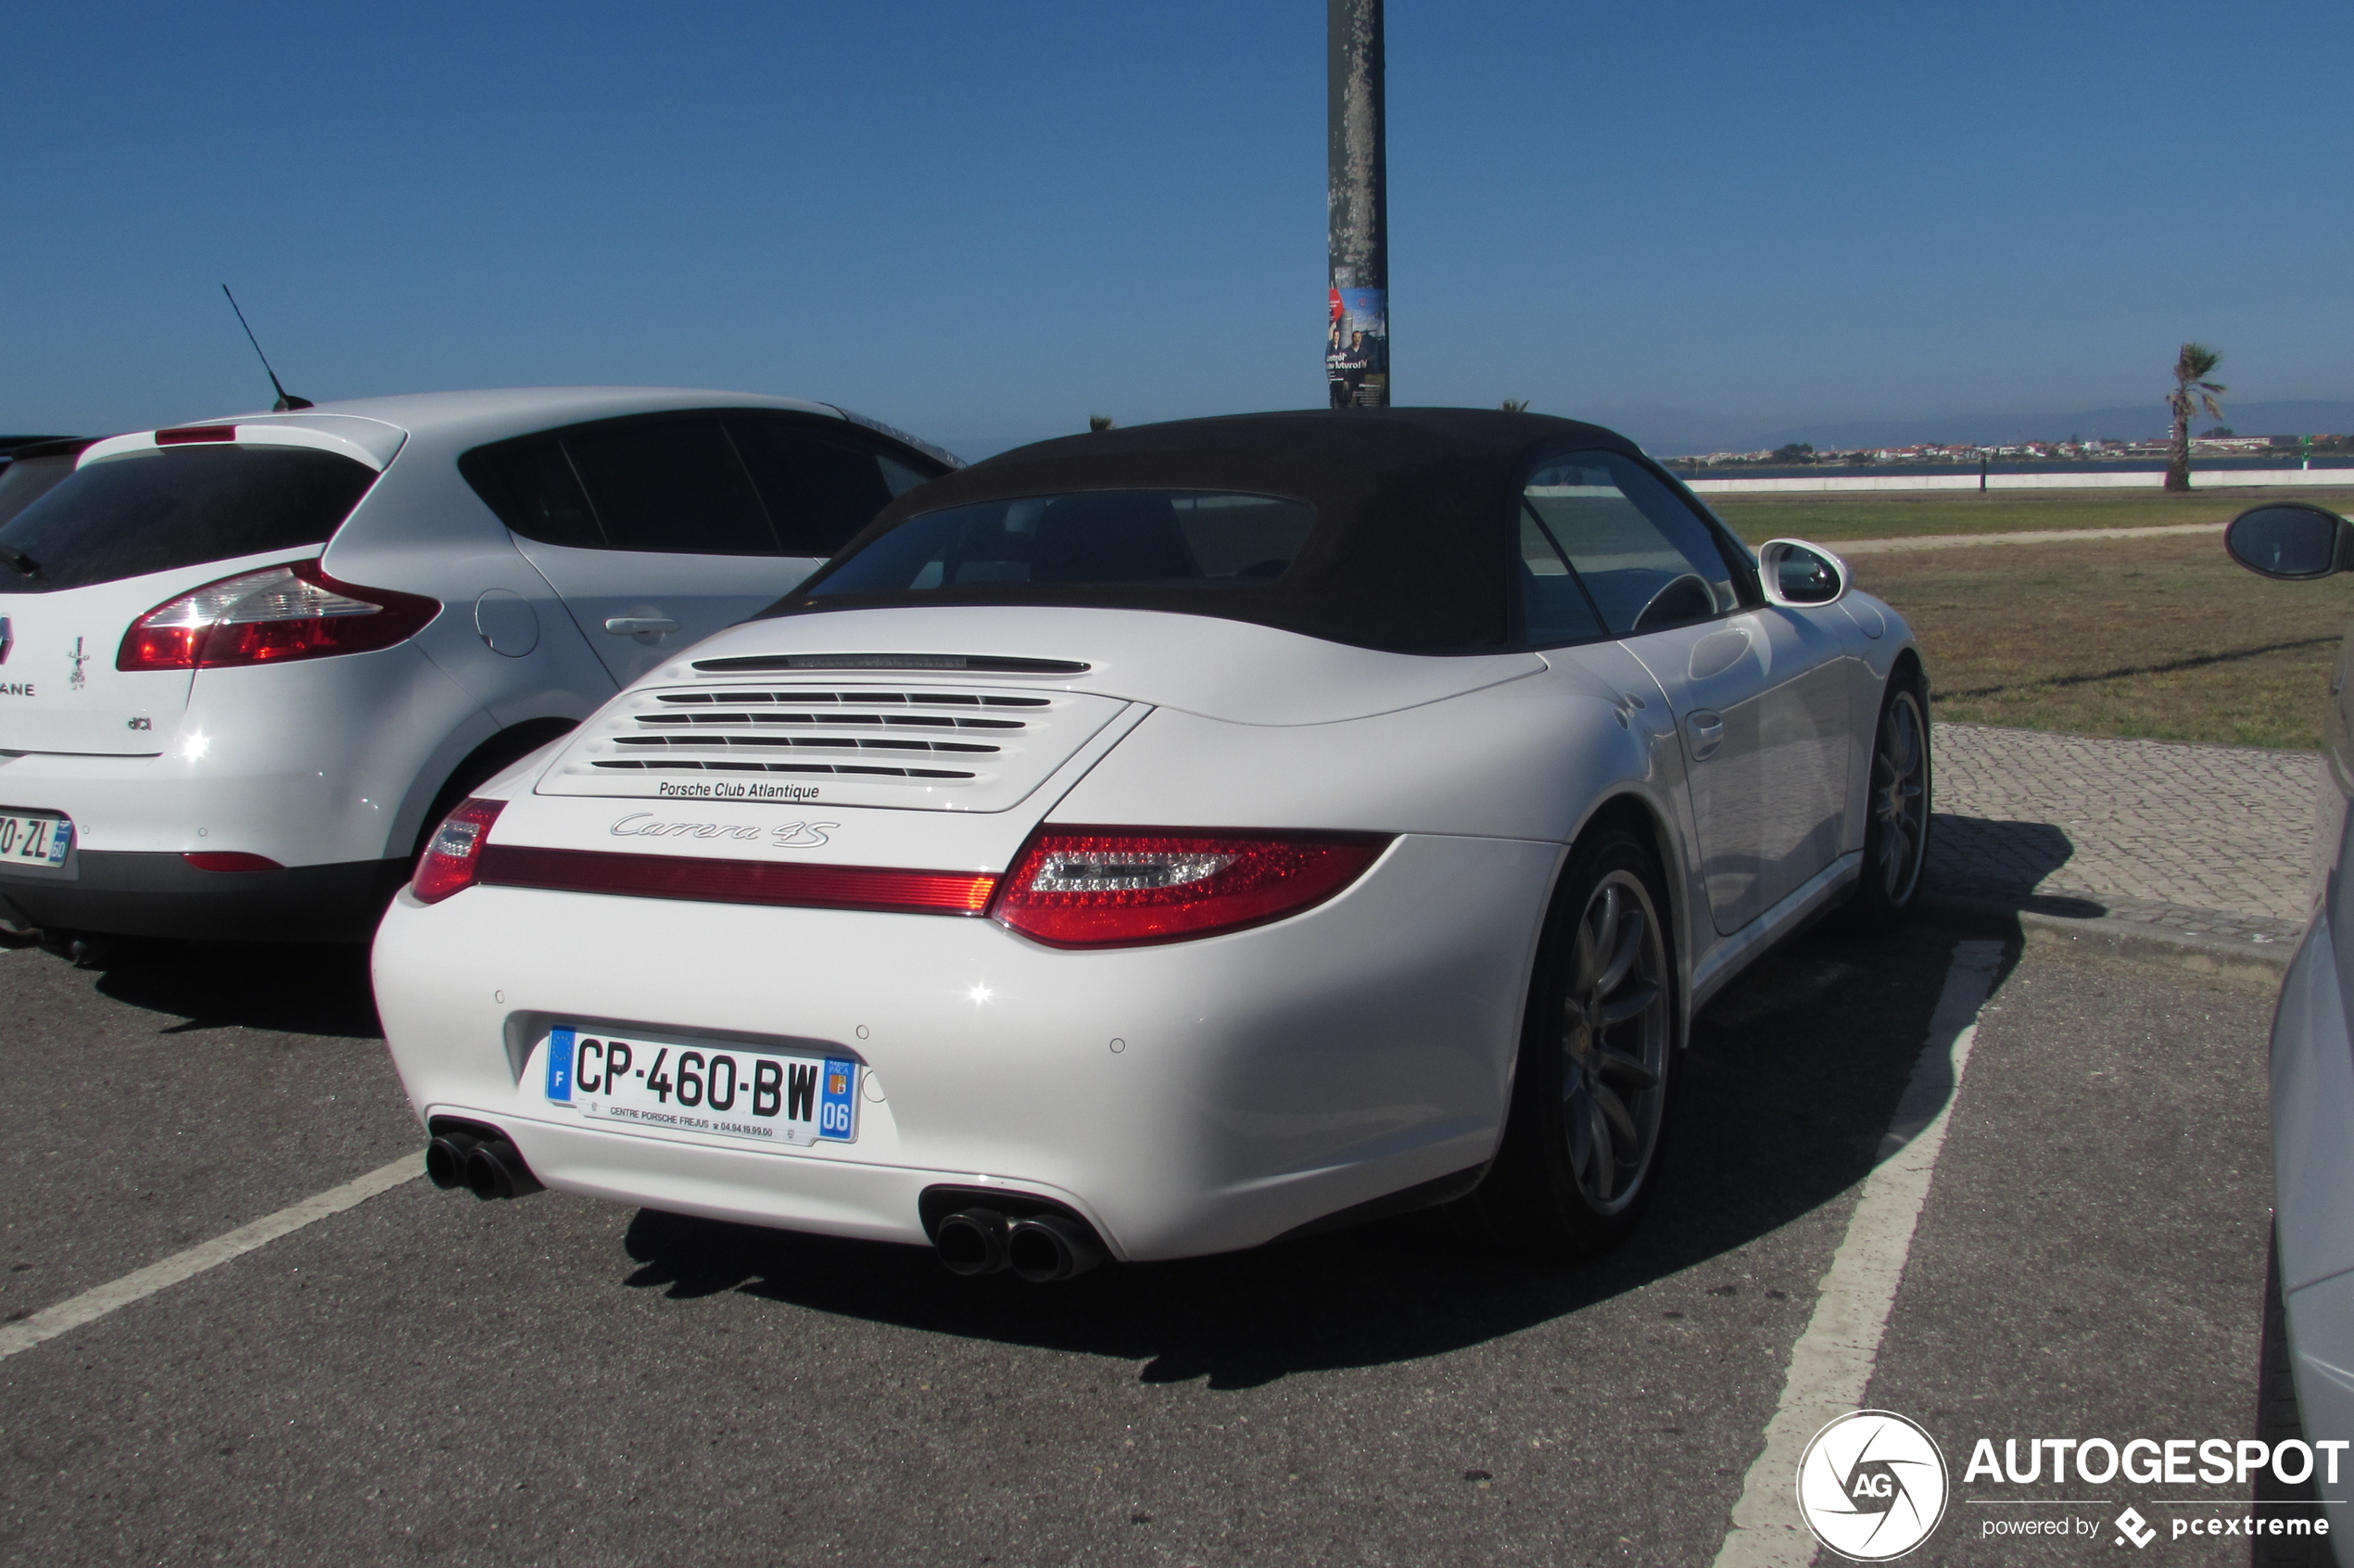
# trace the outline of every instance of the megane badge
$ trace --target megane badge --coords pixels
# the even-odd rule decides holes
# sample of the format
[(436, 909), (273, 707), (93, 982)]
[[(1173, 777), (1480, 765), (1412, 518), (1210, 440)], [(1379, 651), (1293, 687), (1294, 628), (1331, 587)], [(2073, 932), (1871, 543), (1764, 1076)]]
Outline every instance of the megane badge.
[(0, 617), (0, 664), (5, 664), (8, 654), (13, 645), (13, 637), (10, 620), (6, 617)]

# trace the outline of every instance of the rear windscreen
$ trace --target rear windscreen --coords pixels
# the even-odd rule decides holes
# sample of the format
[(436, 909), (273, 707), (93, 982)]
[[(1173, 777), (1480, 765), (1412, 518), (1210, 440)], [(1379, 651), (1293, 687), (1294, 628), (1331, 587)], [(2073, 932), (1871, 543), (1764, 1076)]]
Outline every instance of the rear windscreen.
[(982, 502), (916, 515), (841, 560), (802, 591), (810, 598), (889, 595), (980, 589), (1019, 590), (1032, 586), (1210, 584), (1247, 588), (1272, 582), (1288, 570), (1314, 528), (1315, 512), (1304, 502), (1253, 495), (1150, 489), (1075, 492)]
[(71, 453), (18, 459), (0, 472), (0, 525), (4, 525), (72, 474), (76, 458)]
[(225, 445), (133, 452), (85, 465), (0, 527), (0, 593), (38, 593), (93, 585), (211, 562), (325, 543), (377, 477), (375, 472), (350, 459), (314, 449)]

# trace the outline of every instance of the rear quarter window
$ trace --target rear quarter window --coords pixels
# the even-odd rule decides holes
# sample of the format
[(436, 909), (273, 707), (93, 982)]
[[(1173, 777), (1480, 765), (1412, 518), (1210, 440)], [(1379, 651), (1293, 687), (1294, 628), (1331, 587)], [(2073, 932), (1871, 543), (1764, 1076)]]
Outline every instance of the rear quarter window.
[(222, 445), (135, 451), (81, 467), (0, 527), (0, 593), (46, 592), (119, 580), (227, 559), (324, 544), (377, 479), (375, 470), (335, 453), (301, 448)]
[(941, 473), (939, 467), (910, 453), (892, 456), (862, 433), (846, 428), (839, 433), (812, 427), (808, 423), (754, 416), (733, 418), (729, 425), (789, 553), (830, 557), (894, 498)]
[(530, 540), (566, 547), (664, 553), (829, 557), (892, 499), (943, 471), (930, 460), (838, 422), (736, 410), (637, 417), (575, 426), (475, 449), (459, 460), (462, 474), (513, 533)]

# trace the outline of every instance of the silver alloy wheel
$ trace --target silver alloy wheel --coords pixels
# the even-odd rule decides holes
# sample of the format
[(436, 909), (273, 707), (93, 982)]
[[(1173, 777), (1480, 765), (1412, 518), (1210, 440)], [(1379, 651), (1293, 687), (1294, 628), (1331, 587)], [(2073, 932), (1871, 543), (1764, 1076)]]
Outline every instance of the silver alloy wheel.
[(1929, 801), (1927, 786), (1928, 750), (1926, 727), (1916, 691), (1903, 688), (1892, 693), (1882, 716), (1874, 749), (1869, 803), (1878, 837), (1875, 872), (1887, 904), (1900, 910), (1909, 902), (1920, 874), (1926, 844)]
[(1640, 878), (1622, 868), (1610, 873), (1598, 884), (1577, 923), (1569, 957), (1563, 1021), (1563, 1118), (1571, 1170), (1588, 1204), (1600, 1215), (1615, 1214), (1633, 1201), (1649, 1170), (1661, 1121), (1670, 1039), (1668, 979), (1664, 947), (1652, 900)]

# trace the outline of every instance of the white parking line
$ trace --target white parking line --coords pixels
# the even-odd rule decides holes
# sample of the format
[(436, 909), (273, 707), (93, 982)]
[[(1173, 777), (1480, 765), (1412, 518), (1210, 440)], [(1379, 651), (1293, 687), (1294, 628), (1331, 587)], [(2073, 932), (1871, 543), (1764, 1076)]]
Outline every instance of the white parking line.
[(0, 1325), (0, 1358), (12, 1356), (146, 1297), (424, 1174), (420, 1157), (411, 1154), (373, 1171), (22, 1319)]
[(1997, 941), (1958, 942), (1921, 1052), (1882, 1141), (1879, 1162), (1867, 1178), (1805, 1329), (1794, 1346), (1778, 1410), (1766, 1429), (1764, 1449), (1749, 1468), (1715, 1568), (1803, 1568), (1816, 1558), (1816, 1542), (1799, 1513), (1795, 1496), (1798, 1463), (1811, 1436), (1830, 1420), (1859, 1408), (1869, 1383), (1974, 1039), (1978, 1016), (1991, 990), (2003, 949)]

